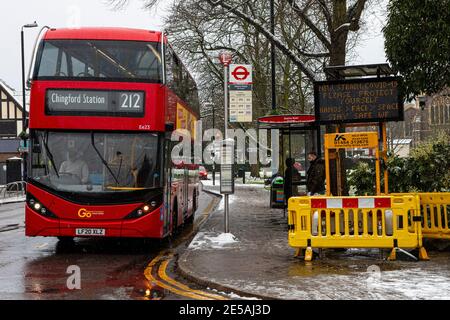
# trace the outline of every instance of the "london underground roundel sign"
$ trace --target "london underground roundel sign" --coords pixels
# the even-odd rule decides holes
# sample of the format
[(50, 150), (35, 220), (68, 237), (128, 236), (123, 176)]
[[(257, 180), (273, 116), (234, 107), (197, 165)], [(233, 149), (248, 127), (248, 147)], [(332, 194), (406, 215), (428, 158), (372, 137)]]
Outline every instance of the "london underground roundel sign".
[(230, 84), (252, 84), (252, 65), (241, 65), (234, 64), (230, 65)]

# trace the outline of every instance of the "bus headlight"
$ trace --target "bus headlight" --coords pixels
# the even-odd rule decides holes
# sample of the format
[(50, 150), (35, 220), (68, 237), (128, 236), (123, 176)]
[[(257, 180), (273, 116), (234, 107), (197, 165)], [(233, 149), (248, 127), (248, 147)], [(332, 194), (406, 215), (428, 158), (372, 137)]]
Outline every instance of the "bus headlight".
[(43, 216), (50, 218), (59, 218), (49, 210), (38, 201), (33, 195), (29, 194), (27, 196), (27, 202), (29, 207), (35, 212)]
[(125, 219), (135, 219), (140, 218), (149, 214), (150, 214), (156, 210), (161, 206), (163, 202), (163, 198), (162, 195), (157, 197), (156, 197), (147, 203), (142, 206), (138, 208), (126, 217)]

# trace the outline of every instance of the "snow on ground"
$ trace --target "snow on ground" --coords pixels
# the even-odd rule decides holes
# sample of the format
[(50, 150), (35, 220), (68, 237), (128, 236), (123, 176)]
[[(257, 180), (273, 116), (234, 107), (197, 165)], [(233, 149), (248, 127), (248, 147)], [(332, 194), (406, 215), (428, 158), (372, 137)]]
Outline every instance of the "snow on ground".
[(404, 269), (391, 271), (383, 271), (374, 277), (370, 272), (350, 275), (318, 275), (311, 277), (294, 277), (272, 281), (253, 281), (232, 279), (220, 281), (225, 285), (234, 288), (238, 288), (245, 292), (256, 292), (281, 299), (296, 300), (355, 300), (365, 299), (378, 300), (388, 300), (392, 299), (399, 300), (448, 300), (450, 296), (449, 290), (450, 280), (447, 271), (431, 275), (420, 268), (415, 268), (408, 270)]
[(239, 295), (235, 293), (228, 293), (211, 288), (208, 287), (207, 290), (214, 292), (218, 294), (227, 296), (231, 298), (231, 299), (244, 300), (261, 300), (261, 299), (254, 297), (244, 297)]
[[(230, 195), (229, 198), (229, 204), (230, 212), (233, 212), (233, 204), (236, 202), (237, 198), (235, 195)], [(225, 201), (223, 197), (221, 201), (219, 204), (219, 205), (216, 210), (219, 211), (224, 211), (224, 209)]]
[[(245, 185), (243, 184), (241, 179), (239, 179), (235, 181), (235, 185), (240, 187), (241, 188), (256, 189), (263, 188), (265, 187), (264, 182), (265, 181), (260, 181), (254, 180), (256, 181), (251, 180), (247, 180)], [(220, 179), (219, 179), (217, 180), (216, 181), (216, 185), (214, 186), (212, 180), (202, 180), (202, 184), (205, 186), (210, 187), (209, 189), (216, 187), (218, 191), (219, 189), (220, 191)]]
[(438, 300), (442, 299), (446, 300), (450, 299), (450, 294), (449, 290), (450, 286), (450, 281), (448, 273), (438, 273), (432, 274), (420, 268), (414, 268), (407, 270), (407, 269), (384, 272), (381, 273), (380, 276), (367, 283), (368, 286), (375, 296), (382, 297), (386, 295), (385, 292), (389, 292), (394, 295), (402, 296), (406, 299), (425, 299)]
[(189, 249), (194, 250), (222, 249), (226, 249), (234, 247), (240, 242), (235, 236), (229, 233), (224, 233), (220, 234), (209, 232), (199, 232), (190, 244)]

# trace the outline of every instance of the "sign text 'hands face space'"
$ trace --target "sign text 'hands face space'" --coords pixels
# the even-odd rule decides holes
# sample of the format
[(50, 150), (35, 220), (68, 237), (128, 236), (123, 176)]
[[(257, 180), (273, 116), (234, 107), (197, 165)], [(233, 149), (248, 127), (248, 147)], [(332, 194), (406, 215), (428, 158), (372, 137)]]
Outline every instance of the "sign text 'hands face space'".
[(319, 122), (323, 124), (343, 123), (379, 122), (390, 121), (399, 121), (403, 120), (403, 103), (399, 95), (398, 84), (398, 78), (385, 78), (332, 81), (315, 82), (315, 97), (316, 117)]

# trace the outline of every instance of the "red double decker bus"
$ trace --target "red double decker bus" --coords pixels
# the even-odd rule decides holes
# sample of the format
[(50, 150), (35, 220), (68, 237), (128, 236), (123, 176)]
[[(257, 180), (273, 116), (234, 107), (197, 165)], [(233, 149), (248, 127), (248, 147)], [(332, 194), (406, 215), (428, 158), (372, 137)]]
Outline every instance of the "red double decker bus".
[(48, 29), (41, 40), (35, 59), (31, 93), (29, 126), (30, 130), (30, 149), (26, 212), (26, 236), (54, 236), (63, 239), (98, 236), (105, 237), (164, 238), (184, 223), (193, 222), (198, 200), (198, 166), (180, 164), (176, 166), (170, 158), (172, 143), (170, 139), (173, 129), (187, 129), (193, 133), (199, 114), (198, 94), (195, 82), (174, 52), (162, 32), (117, 28), (83, 28), (79, 29)]

